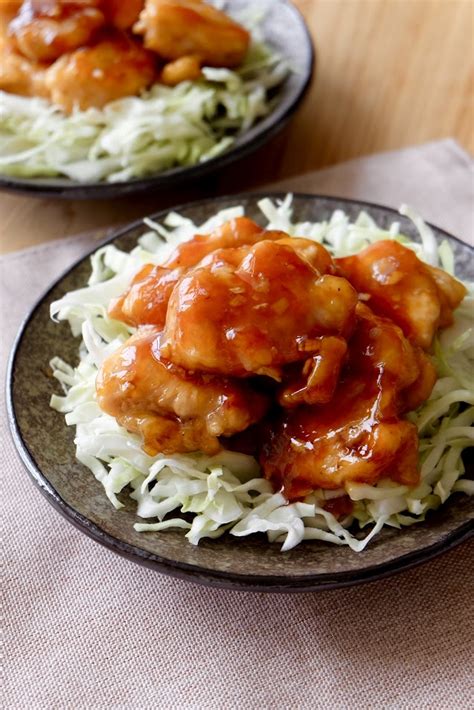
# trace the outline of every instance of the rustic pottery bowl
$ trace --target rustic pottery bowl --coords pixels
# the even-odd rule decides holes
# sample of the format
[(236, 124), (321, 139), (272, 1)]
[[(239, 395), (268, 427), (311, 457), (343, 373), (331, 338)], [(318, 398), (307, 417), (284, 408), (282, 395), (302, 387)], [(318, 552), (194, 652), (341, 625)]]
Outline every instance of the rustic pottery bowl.
[[(242, 590), (277, 591), (281, 592), (319, 590), (350, 585), (386, 576), (424, 561), (449, 549), (469, 537), (473, 530), (474, 498), (455, 493), (445, 505), (427, 517), (426, 522), (402, 530), (386, 529), (361, 553), (319, 542), (307, 542), (283, 555), (278, 544), (270, 544), (262, 537), (236, 539), (228, 535), (216, 540), (203, 540), (197, 548), (188, 543), (181, 531), (141, 534), (134, 531), (134, 502), (123, 494), (124, 508), (116, 512), (93, 475), (74, 458), (73, 428), (66, 427), (63, 416), (49, 407), (50, 394), (58, 388), (47, 364), (55, 354), (70, 362), (77, 361), (78, 341), (72, 337), (67, 323), (54, 324), (49, 317), (49, 304), (68, 291), (84, 285), (90, 272), (89, 260), (86, 256), (59, 278), (33, 308), (20, 331), (11, 356), (8, 381), (8, 405), (11, 428), (18, 451), (32, 479), (53, 506), (82, 531), (119, 554), (164, 573), (205, 584)], [(365, 208), (381, 226), (387, 226), (396, 219), (401, 222), (402, 231), (416, 239), (415, 232), (410, 222), (391, 209), (355, 201), (295, 194), (294, 207), (296, 219), (318, 221), (329, 217), (334, 209), (343, 209), (353, 218)], [(176, 208), (180, 213), (200, 223), (221, 208), (243, 203), (249, 217), (261, 220), (256, 202), (263, 196), (248, 194), (198, 202)], [(433, 227), (436, 238), (450, 242), (455, 254), (457, 274), (462, 278), (472, 279), (472, 249), (442, 230)], [(146, 229), (141, 222), (135, 222), (108, 240), (128, 251)], [(163, 212), (152, 216), (158, 221), (165, 216)]]
[(254, 9), (265, 8), (265, 14), (262, 24), (262, 32), (266, 42), (287, 58), (292, 71), (284, 82), (276, 91), (277, 102), (273, 111), (247, 131), (241, 134), (230, 149), (221, 155), (202, 163), (191, 166), (173, 168), (147, 177), (114, 183), (97, 182), (91, 183), (79, 183), (66, 178), (22, 178), (0, 175), (0, 189), (27, 194), (31, 196), (79, 199), (102, 199), (126, 196), (134, 193), (171, 188), (188, 181), (199, 180), (205, 175), (216, 172), (255, 151), (282, 130), (298, 107), (309, 85), (313, 71), (314, 53), (311, 37), (302, 16), (289, 0), (227, 0), (224, 9), (239, 10), (250, 6)]

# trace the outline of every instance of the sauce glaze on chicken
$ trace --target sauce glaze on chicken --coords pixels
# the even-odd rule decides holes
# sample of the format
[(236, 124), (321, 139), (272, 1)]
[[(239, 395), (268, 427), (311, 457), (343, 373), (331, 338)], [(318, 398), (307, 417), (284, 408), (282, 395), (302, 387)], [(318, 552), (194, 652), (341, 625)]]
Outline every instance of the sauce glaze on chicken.
[(410, 249), (390, 240), (378, 242), (355, 256), (334, 260), (321, 244), (262, 229), (249, 219), (241, 218), (229, 222), (208, 235), (198, 235), (178, 247), (162, 266), (146, 265), (135, 277), (123, 295), (110, 304), (109, 315), (138, 329), (122, 348), (104, 362), (97, 378), (98, 404), (128, 430), (141, 435), (147, 453), (216, 452), (222, 447), (250, 446), (259, 459), (264, 476), (290, 500), (301, 499), (316, 489), (339, 489), (352, 480), (372, 484), (384, 477), (414, 487), (419, 481), (417, 429), (406, 417), (429, 397), (437, 376), (428, 352), (437, 329), (452, 323), (452, 313), (466, 294), (463, 286), (447, 273), (423, 264)]
[(172, 86), (186, 80), (195, 80), (201, 77), (201, 66), (234, 67), (242, 63), (249, 47), (250, 37), (247, 31), (222, 12), (199, 0), (27, 0), (22, 2), (3, 0), (0, 4), (0, 89), (12, 93), (46, 98), (66, 112), (78, 108), (102, 107), (111, 101), (127, 96), (139, 94), (154, 83), (159, 82)]
[(198, 372), (189, 372), (163, 359), (161, 353), (162, 333), (153, 326), (143, 326), (116, 352), (105, 363), (99, 373), (96, 385), (98, 402), (102, 409), (116, 418), (123, 427), (142, 436), (145, 450), (150, 454), (201, 451), (210, 454), (218, 452), (221, 448), (218, 437), (231, 435), (245, 429), (262, 418), (269, 406), (269, 397), (254, 390), (247, 381), (208, 375)]

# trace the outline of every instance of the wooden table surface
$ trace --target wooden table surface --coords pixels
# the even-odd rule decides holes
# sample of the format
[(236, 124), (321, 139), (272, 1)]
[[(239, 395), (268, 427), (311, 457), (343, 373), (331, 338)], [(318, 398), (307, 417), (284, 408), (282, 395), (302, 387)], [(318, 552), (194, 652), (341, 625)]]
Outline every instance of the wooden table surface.
[(366, 154), (403, 147), (451, 135), (467, 149), (474, 152), (472, 67), (474, 53), (472, 39), (474, 4), (471, 0), (294, 0), (306, 18), (317, 48), (317, 63), (314, 81), (304, 104), (286, 131), (255, 155), (228, 169), (225, 175), (203, 179), (199, 185), (165, 194), (131, 197), (126, 201), (64, 201), (37, 199), (4, 193), (0, 194), (0, 251), (4, 253), (95, 228), (116, 225), (144, 215), (149, 212), (197, 197), (244, 190), (269, 181), (290, 176)]

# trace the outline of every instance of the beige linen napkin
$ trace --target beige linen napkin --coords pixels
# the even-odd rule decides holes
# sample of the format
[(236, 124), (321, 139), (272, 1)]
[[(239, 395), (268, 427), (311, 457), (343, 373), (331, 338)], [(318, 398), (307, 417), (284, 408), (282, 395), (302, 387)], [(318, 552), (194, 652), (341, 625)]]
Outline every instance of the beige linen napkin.
[[(472, 707), (469, 665), (473, 612), (471, 588), (474, 546), (466, 544), (436, 560), (386, 580), (359, 587), (316, 594), (288, 595), (241, 593), (203, 588), (136, 566), (94, 543), (59, 516), (30, 483), (9, 439), (4, 416), (0, 421), (3, 450), (5, 529), (5, 677), (3, 707), (11, 708), (464, 708)], [(411, 149), (361, 159), (280, 184), (284, 188), (359, 197), (396, 206), (404, 200), (417, 207), (425, 217), (466, 239), (472, 238), (472, 161), (453, 141), (443, 141)], [(94, 243), (94, 237), (84, 236), (9, 255), (1, 261), (2, 367), (21, 318), (47, 283)]]

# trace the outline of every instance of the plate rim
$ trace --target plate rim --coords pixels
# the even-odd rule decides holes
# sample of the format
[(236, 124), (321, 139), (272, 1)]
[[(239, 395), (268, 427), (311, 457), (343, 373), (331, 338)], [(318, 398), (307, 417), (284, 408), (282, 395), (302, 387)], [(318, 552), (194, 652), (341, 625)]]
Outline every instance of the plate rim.
[[(471, 538), (474, 533), (474, 520), (467, 520), (429, 546), (418, 549), (384, 562), (370, 566), (361, 571), (348, 571), (291, 576), (243, 574), (209, 569), (183, 562), (170, 560), (119, 539), (104, 530), (66, 502), (41, 470), (22, 435), (16, 418), (14, 396), (15, 366), (19, 348), (32, 317), (47, 299), (50, 293), (73, 271), (99, 249), (143, 224), (143, 217), (115, 230), (63, 271), (37, 298), (24, 317), (13, 342), (8, 360), (6, 378), (6, 404), (10, 435), (30, 478), (52, 506), (77, 528), (97, 542), (125, 558), (170, 576), (209, 586), (244, 591), (295, 593), (320, 591), (347, 587), (382, 579), (428, 561)], [(220, 202), (236, 201), (250, 198), (256, 201), (265, 197), (282, 200), (288, 193), (283, 191), (260, 191), (225, 195), (188, 202), (173, 207), (173, 212), (207, 204), (216, 205)], [(399, 212), (393, 208), (367, 201), (329, 195), (293, 192), (294, 197), (305, 199), (321, 199), (329, 202), (353, 204), (369, 209), (376, 208), (399, 217)], [(461, 244), (474, 254), (474, 247), (443, 229), (427, 222), (429, 226), (450, 239)], [(162, 219), (172, 208), (166, 208), (148, 215), (152, 219)]]
[[(38, 182), (43, 178), (22, 178), (0, 174), (0, 190), (8, 193), (27, 195), (34, 198), (45, 198), (87, 200), (113, 199), (123, 195), (141, 194), (155, 190), (164, 190), (173, 188), (212, 173), (216, 174), (228, 165), (247, 157), (262, 147), (281, 132), (302, 103), (307, 94), (315, 72), (317, 54), (315, 44), (307, 23), (302, 13), (291, 0), (279, 0), (292, 12), (305, 37), (307, 56), (303, 74), (304, 79), (295, 92), (286, 108), (278, 116), (278, 106), (267, 116), (250, 128), (249, 133), (256, 129), (256, 135), (240, 144), (231, 146), (229, 150), (204, 162), (188, 166), (175, 166), (168, 170), (143, 177), (115, 183), (109, 183), (101, 181), (81, 183), (62, 177), (51, 178), (52, 182), (59, 179), (67, 184), (46, 184)], [(271, 121), (273, 113), (277, 114), (276, 120)], [(262, 130), (258, 131), (259, 125)]]

